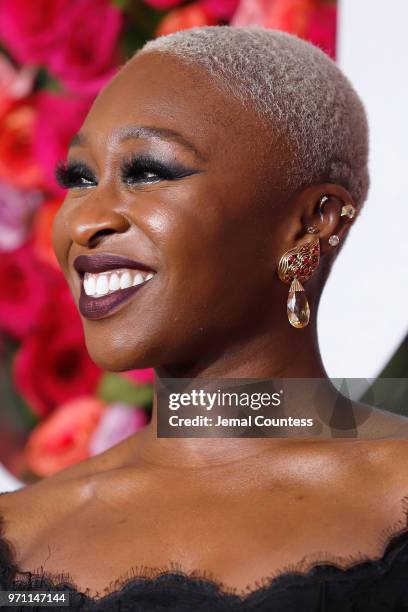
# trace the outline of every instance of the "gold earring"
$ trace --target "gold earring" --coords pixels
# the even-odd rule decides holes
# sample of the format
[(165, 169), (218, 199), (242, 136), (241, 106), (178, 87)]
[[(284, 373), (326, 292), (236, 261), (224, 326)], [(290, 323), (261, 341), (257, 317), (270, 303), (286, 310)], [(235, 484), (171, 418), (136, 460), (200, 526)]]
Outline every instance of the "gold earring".
[(277, 273), (281, 281), (290, 285), (287, 303), (287, 311), (288, 319), (291, 325), (296, 328), (302, 328), (308, 325), (310, 317), (310, 309), (304, 289), (301, 283), (307, 281), (318, 267), (320, 259), (320, 246), (319, 239), (316, 238), (306, 244), (292, 248), (287, 251), (281, 256), (277, 269)]

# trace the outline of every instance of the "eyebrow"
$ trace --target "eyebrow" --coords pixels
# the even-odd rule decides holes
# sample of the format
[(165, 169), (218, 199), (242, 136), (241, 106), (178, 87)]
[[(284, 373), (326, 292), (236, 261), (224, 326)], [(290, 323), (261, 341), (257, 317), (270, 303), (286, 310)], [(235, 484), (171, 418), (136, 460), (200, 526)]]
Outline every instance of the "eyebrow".
[[(118, 136), (118, 141), (121, 143), (131, 139), (159, 139), (176, 142), (192, 151), (196, 156), (204, 161), (206, 160), (205, 156), (200, 152), (194, 144), (178, 132), (167, 128), (159, 128), (143, 126), (129, 126), (120, 129), (115, 132), (115, 136)], [(88, 140), (87, 136), (82, 133), (78, 133), (73, 138), (70, 143), (69, 147), (78, 146), (83, 146), (87, 144)]]

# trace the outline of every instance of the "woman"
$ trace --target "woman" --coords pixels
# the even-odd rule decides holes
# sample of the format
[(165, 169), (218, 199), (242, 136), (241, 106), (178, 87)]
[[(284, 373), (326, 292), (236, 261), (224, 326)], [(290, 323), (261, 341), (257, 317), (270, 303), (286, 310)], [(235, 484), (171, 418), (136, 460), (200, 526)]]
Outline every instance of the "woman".
[(404, 501), (408, 488), (404, 463), (407, 457), (407, 419), (356, 403), (351, 406), (356, 427), (351, 433), (333, 425), (335, 390), (329, 383), (319, 353), (316, 332), (316, 314), (321, 291), (335, 257), (362, 206), (367, 192), (367, 127), (362, 103), (335, 64), (316, 48), (289, 35), (262, 29), (211, 27), (185, 31), (148, 43), (100, 93), (69, 151), (68, 162), (58, 169), (59, 180), (69, 191), (54, 224), (54, 249), (82, 316), (88, 352), (97, 364), (113, 372), (155, 366), (157, 379), (323, 379), (327, 382), (324, 402), (313, 401), (307, 386), (301, 397), (294, 395), (286, 408), (314, 419), (315, 425), (309, 437), (293, 427), (284, 438), (158, 438), (156, 404), (150, 426), (103, 453), (20, 491), (1, 496), (0, 511), (3, 518), (3, 588), (64, 588), (70, 591), (70, 609), (195, 610), (392, 610), (408, 601), (408, 593), (401, 576), (408, 563), (408, 542)]

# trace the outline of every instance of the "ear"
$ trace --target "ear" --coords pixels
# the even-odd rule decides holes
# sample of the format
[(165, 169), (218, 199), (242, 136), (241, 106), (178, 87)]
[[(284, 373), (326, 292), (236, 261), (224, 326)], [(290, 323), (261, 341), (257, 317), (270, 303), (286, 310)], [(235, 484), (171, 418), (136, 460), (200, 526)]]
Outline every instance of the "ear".
[[(334, 235), (338, 236), (340, 246), (343, 242), (351, 224), (355, 217), (351, 218), (344, 214), (344, 206), (349, 205), (356, 207), (350, 194), (346, 189), (339, 185), (330, 183), (320, 183), (308, 187), (297, 193), (291, 205), (296, 212), (296, 219), (292, 217), (293, 229), (297, 228), (292, 237), (297, 246), (311, 241), (315, 238), (319, 238), (320, 244), (320, 251), (322, 255), (335, 252), (336, 247), (329, 244), (329, 238)], [(324, 203), (320, 203), (324, 195), (326, 197)]]

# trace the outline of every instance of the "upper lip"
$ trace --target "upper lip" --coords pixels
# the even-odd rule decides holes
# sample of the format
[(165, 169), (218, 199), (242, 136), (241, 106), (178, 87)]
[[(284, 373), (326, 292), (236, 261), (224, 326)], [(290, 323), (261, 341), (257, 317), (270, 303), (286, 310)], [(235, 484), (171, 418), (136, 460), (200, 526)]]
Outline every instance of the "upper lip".
[(97, 273), (120, 268), (127, 268), (155, 272), (152, 268), (138, 261), (122, 256), (106, 253), (100, 253), (102, 254), (88, 255), (83, 254), (76, 257), (73, 263), (75, 270), (79, 273)]

